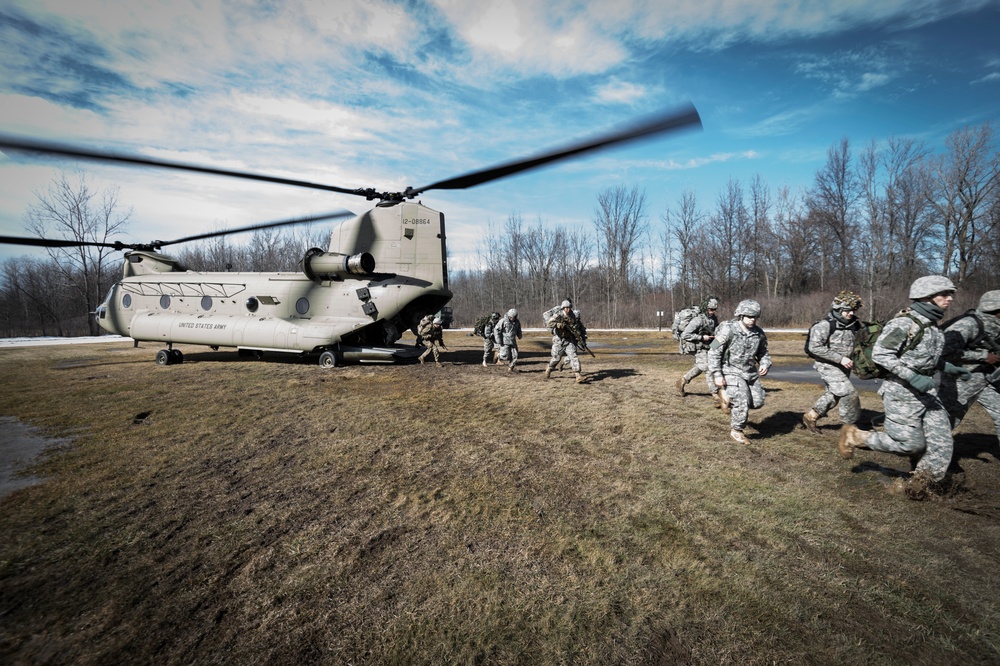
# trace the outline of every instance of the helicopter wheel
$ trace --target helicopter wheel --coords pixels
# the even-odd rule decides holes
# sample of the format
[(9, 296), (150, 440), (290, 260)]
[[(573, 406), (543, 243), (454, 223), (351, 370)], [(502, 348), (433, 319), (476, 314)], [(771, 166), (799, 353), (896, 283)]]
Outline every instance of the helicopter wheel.
[(179, 364), (183, 363), (183, 355), (181, 351), (175, 349), (169, 351), (170, 359), (170, 364)]
[(319, 365), (324, 368), (333, 368), (337, 366), (338, 362), (336, 354), (329, 351), (324, 351), (319, 358)]
[(163, 366), (170, 365), (172, 362), (171, 353), (167, 350), (161, 350), (156, 353), (155, 360), (156, 364)]

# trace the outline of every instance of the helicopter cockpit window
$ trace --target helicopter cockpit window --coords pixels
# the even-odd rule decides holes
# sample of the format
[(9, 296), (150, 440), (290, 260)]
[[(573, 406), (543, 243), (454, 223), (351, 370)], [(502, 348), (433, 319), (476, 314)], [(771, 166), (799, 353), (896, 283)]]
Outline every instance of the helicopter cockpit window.
[(245, 304), (247, 309), (251, 314), (257, 311), (259, 307), (259, 303), (258, 299), (254, 297), (251, 297), (247, 299)]
[(201, 308), (207, 311), (211, 310), (213, 303), (213, 299), (209, 296), (202, 296), (201, 303)]
[(162, 309), (169, 309), (171, 303), (171, 299), (169, 295), (163, 294), (159, 300), (159, 304)]
[(303, 297), (297, 300), (296, 305), (296, 312), (300, 315), (305, 315), (309, 311), (310, 305), (308, 299)]
[(132, 298), (130, 294), (124, 294), (122, 298), (122, 306), (125, 308), (130, 308), (132, 303)]

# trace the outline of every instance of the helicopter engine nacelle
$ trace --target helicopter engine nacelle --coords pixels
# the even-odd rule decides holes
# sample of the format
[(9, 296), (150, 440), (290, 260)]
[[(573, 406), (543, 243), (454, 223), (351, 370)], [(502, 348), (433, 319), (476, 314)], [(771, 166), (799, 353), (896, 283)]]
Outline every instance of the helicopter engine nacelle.
[(325, 252), (319, 248), (311, 248), (306, 253), (301, 263), (302, 272), (311, 280), (317, 282), (332, 280), (341, 280), (354, 276), (363, 276), (373, 274), (376, 265), (374, 256), (368, 252), (364, 252), (353, 255)]

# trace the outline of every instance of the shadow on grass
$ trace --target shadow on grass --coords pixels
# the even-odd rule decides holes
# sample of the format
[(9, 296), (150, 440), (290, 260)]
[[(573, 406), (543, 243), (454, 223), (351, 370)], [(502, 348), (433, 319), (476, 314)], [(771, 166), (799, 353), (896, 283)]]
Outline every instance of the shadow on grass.
[(973, 459), (989, 463), (987, 456), (992, 456), (994, 460), (1000, 461), (1000, 443), (995, 435), (978, 433), (963, 433), (954, 435), (954, 447), (953, 460), (966, 459)]

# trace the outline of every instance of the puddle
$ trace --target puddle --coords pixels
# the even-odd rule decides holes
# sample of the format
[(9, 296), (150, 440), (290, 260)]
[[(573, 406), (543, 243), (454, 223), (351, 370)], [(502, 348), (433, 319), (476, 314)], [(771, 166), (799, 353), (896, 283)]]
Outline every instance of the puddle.
[(54, 449), (68, 445), (71, 440), (67, 438), (52, 438), (44, 436), (39, 429), (22, 423), (14, 417), (0, 417), (0, 499), (16, 490), (42, 482), (42, 478), (30, 476), (18, 474), (27, 467), (39, 456)]

